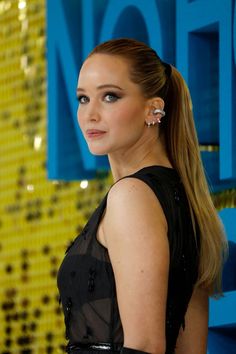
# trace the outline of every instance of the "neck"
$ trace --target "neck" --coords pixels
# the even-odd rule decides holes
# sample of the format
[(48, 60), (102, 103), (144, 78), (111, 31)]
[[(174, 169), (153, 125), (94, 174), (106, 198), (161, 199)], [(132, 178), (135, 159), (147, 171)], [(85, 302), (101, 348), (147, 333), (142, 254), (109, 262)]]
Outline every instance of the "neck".
[(109, 161), (114, 182), (125, 176), (132, 174), (137, 171), (145, 167), (153, 165), (159, 165), (167, 167), (172, 167), (167, 155), (163, 142), (160, 139), (153, 141), (149, 141), (145, 146), (143, 145), (133, 147), (123, 152), (119, 151), (114, 152), (109, 154), (108, 157)]

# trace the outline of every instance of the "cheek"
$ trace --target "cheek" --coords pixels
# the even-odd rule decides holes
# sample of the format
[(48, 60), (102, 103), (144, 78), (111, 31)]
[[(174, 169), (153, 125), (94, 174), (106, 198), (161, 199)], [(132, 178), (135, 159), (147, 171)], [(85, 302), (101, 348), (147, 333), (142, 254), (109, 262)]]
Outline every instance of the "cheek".
[(79, 108), (78, 107), (77, 114), (77, 121), (78, 123), (80, 128), (82, 129), (83, 127), (83, 114)]
[(129, 127), (133, 129), (135, 127), (142, 126), (144, 121), (143, 112), (141, 107), (137, 103), (123, 105), (118, 111), (117, 109), (117, 120), (116, 118), (117, 126), (118, 124), (122, 130), (122, 127)]

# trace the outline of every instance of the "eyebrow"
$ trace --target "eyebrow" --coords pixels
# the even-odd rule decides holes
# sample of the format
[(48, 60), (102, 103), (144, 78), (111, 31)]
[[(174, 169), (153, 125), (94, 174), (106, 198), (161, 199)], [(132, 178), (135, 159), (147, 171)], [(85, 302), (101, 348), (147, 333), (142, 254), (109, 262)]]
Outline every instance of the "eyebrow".
[[(112, 84), (103, 84), (105, 85), (101, 85), (97, 87), (98, 91), (99, 89), (110, 88), (115, 88), (120, 90), (124, 90), (122, 88), (116, 85)], [(84, 89), (80, 87), (78, 87), (77, 90), (77, 92), (85, 92), (85, 89)]]

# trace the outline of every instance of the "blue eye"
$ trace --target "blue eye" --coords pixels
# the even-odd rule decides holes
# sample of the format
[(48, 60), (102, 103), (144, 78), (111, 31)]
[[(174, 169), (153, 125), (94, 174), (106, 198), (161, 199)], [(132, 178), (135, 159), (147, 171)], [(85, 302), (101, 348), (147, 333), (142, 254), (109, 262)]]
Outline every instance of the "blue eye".
[(87, 96), (81, 95), (79, 97), (78, 95), (78, 100), (80, 104), (84, 104), (88, 102), (89, 101)]
[[(103, 100), (108, 103), (112, 103), (117, 101), (117, 100), (121, 98), (121, 97), (116, 94), (112, 92), (108, 92), (103, 95)], [(90, 100), (88, 96), (84, 95), (79, 95), (77, 98), (80, 104), (85, 104), (89, 103)]]
[(104, 96), (105, 101), (111, 103), (116, 101), (121, 98), (116, 94), (111, 92), (108, 93), (107, 92)]

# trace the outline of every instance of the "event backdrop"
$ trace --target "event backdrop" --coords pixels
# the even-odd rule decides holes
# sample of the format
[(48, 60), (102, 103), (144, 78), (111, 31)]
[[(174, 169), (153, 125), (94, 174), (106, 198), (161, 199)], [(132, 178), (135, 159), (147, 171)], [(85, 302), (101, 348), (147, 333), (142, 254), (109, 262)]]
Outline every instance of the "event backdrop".
[(60, 178), (69, 180), (94, 177), (97, 172), (107, 168), (106, 158), (95, 157), (90, 154), (78, 126), (76, 113), (77, 105), (75, 93), (79, 68), (89, 52), (96, 44), (111, 38), (132, 37), (150, 44), (164, 60), (176, 66), (186, 79), (191, 91), (195, 119), (203, 161), (211, 190), (217, 196), (215, 200), (226, 229), (230, 247), (230, 257), (224, 271), (224, 285), (225, 297), (217, 302), (211, 301), (209, 341), (209, 354), (226, 353), (236, 353), (236, 228), (235, 223), (236, 211), (234, 203), (226, 207), (220, 203), (220, 197), (236, 187), (236, 61), (236, 6), (234, 0), (182, 0), (170, 1), (152, 0), (146, 1), (140, 0), (58, 1), (56, 6), (48, 0), (48, 48), (48, 174), (49, 178)]
[(202, 156), (214, 202), (225, 225), (230, 246), (230, 255), (224, 271), (224, 282), (225, 298), (210, 301), (209, 354), (236, 354), (236, 160), (235, 147), (236, 119), (235, 115), (236, 89), (236, 7), (235, 0), (49, 0), (0, 0), (0, 230), (0, 354), (15, 353), (62, 353), (65, 345), (63, 317), (58, 301), (56, 282), (57, 271), (67, 246), (77, 235), (112, 182), (106, 159), (91, 156), (81, 136), (76, 119), (77, 102), (75, 98), (78, 71), (83, 60), (94, 45), (106, 39), (124, 36), (142, 40), (151, 45), (163, 59), (177, 66), (188, 82), (192, 94), (195, 118)]

